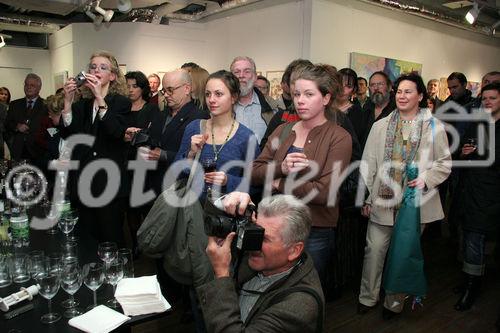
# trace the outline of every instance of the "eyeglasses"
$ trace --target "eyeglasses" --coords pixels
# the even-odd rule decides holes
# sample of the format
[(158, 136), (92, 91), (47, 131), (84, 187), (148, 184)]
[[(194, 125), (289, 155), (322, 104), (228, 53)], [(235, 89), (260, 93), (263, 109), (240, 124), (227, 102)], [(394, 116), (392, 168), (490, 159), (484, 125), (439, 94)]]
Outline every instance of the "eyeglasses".
[(176, 89), (177, 90), (187, 84), (185, 83), (175, 87), (167, 87), (160, 90), (160, 91), (163, 95), (167, 94), (168, 95), (172, 95)]
[(386, 86), (386, 83), (384, 82), (373, 82), (372, 84), (371, 82), (369, 86), (372, 88), (378, 87), (382, 87)]
[(99, 69), (99, 71), (111, 71), (109, 67), (106, 65), (102, 65), (98, 66), (97, 64), (92, 64), (90, 65), (89, 66), (89, 70), (96, 71), (94, 70)]

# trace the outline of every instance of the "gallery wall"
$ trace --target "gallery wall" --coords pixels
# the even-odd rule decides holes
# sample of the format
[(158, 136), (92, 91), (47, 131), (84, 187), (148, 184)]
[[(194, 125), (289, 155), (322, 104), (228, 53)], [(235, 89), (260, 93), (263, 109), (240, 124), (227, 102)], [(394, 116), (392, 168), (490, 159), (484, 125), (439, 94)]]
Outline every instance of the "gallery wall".
[(451, 72), (458, 71), (464, 72), (470, 81), (480, 81), (483, 74), (489, 71), (500, 69), (500, 41), (474, 33), (403, 13), (378, 7), (357, 1), (345, 0), (314, 0), (312, 11), (311, 44), (311, 58), (316, 61), (332, 63), (340, 68), (349, 66), (350, 52), (356, 52), (410, 61), (423, 64), (422, 75), (425, 79), (447, 77)]
[[(112, 22), (97, 28), (91, 23), (73, 24), (51, 35), (49, 40), (50, 50), (7, 47), (0, 49), (0, 73), (12, 71), (17, 68), (31, 70), (41, 75), (44, 81), (41, 95), (46, 96), (54, 91), (54, 75), (67, 71), (70, 77), (86, 67), (90, 54), (96, 50), (103, 49), (111, 51), (128, 70), (141, 70), (147, 73), (172, 70), (187, 61), (197, 62), (211, 72), (223, 68), (227, 68), (233, 57), (247, 54), (255, 59), (258, 70), (263, 72), (283, 70), (291, 60), (302, 57), (313, 61), (330, 63), (340, 68), (348, 66), (351, 51), (423, 63), (423, 78), (447, 76), (452, 71), (463, 71), (471, 81), (478, 81), (483, 73), (500, 68), (500, 46), (497, 40), (420, 18), (351, 0), (265, 0), (257, 8), (243, 7), (240, 11), (222, 15), (208, 22), (196, 23), (184, 23), (171, 21), (169, 25)], [(22, 97), (22, 83), (17, 75), (1, 75), (0, 86), (16, 87), (14, 97)]]

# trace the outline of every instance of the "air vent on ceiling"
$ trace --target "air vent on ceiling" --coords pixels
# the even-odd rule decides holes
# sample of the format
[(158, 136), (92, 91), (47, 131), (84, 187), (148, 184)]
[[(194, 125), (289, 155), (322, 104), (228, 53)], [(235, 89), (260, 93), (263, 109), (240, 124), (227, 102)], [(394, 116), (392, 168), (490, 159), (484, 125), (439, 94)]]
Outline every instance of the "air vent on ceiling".
[(471, 6), (473, 5), (473, 2), (464, 0), (466, 1), (456, 1), (445, 3), (442, 4), (442, 5), (451, 9), (458, 9)]

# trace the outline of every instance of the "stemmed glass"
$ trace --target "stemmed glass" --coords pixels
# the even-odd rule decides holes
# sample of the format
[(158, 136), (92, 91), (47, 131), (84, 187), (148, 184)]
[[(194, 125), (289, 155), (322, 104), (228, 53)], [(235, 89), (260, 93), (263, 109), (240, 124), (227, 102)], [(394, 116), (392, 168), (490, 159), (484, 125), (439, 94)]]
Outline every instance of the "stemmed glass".
[(63, 212), (59, 220), (58, 225), (60, 230), (65, 234), (66, 242), (71, 241), (76, 241), (76, 238), (70, 236), (70, 234), (73, 230), (75, 226), (78, 221), (78, 216), (75, 211), (70, 211), (68, 212)]
[(36, 274), (36, 278), (39, 288), (39, 294), (43, 297), (48, 300), (48, 313), (41, 316), (41, 322), (47, 324), (53, 323), (61, 319), (61, 315), (58, 313), (52, 312), (51, 300), (57, 293), (59, 289), (60, 285), (60, 275), (52, 272), (51, 273), (47, 266), (43, 273)]
[(62, 244), (61, 247), (61, 261), (63, 265), (66, 263), (77, 262), (78, 260), (78, 255), (77, 251), (78, 249), (78, 245), (76, 242), (72, 241), (68, 241), (68, 242)]
[(84, 266), (83, 269), (84, 284), (91, 290), (93, 291), (93, 305), (91, 305), (86, 309), (88, 310), (92, 309), (97, 306), (97, 301), (96, 290), (103, 284), (105, 276), (104, 273), (104, 266), (99, 263), (91, 263)]
[(119, 304), (114, 296), (116, 290), (116, 286), (119, 281), (123, 278), (123, 259), (117, 258), (110, 262), (106, 270), (106, 274), (107, 282), (113, 286), (113, 298), (106, 302), (107, 305), (113, 308), (118, 308)]
[(55, 224), (45, 232), (49, 234), (53, 235), (57, 234), (57, 228), (58, 224), (57, 223), (56, 216), (50, 213), (52, 213), (51, 201), (47, 198), (47, 195), (45, 195), (42, 200), (40, 205), (44, 213), (45, 217)]
[(70, 295), (69, 299), (65, 300), (61, 304), (63, 307), (69, 309), (64, 312), (64, 316), (67, 318), (72, 318), (82, 313), (77, 308), (79, 302), (75, 300), (74, 295), (79, 289), (82, 285), (83, 281), (82, 269), (79, 267), (77, 261), (69, 263), (64, 264), (61, 274), (61, 285), (62, 289), (66, 291)]
[(108, 268), (111, 261), (112, 261), (116, 258), (117, 258), (118, 251), (118, 247), (116, 243), (112, 242), (103, 242), (98, 244), (98, 255), (100, 259), (106, 263), (106, 268)]
[[(217, 167), (216, 160), (212, 158), (204, 158), (201, 162), (201, 164), (204, 170), (204, 173), (208, 173), (215, 172)], [(212, 197), (212, 188), (209, 184), (207, 187), (207, 197), (210, 198)]]

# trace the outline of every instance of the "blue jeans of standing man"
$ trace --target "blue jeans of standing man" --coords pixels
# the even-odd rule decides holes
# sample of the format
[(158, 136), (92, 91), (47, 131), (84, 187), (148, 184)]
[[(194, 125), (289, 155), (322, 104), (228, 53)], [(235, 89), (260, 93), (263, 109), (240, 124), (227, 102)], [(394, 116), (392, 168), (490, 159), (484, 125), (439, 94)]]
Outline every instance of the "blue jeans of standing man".
[(468, 230), (463, 230), (464, 253), (463, 272), (472, 275), (476, 276), (480, 276), (484, 275), (485, 263), (484, 265), (485, 249), (485, 244), (486, 236), (485, 234), (472, 231)]
[(326, 270), (327, 266), (331, 261), (334, 249), (335, 233), (335, 229), (330, 227), (312, 227), (310, 233), (309, 237), (305, 245), (305, 249), (311, 257), (319, 276), (324, 290), (326, 286)]

